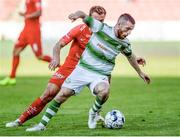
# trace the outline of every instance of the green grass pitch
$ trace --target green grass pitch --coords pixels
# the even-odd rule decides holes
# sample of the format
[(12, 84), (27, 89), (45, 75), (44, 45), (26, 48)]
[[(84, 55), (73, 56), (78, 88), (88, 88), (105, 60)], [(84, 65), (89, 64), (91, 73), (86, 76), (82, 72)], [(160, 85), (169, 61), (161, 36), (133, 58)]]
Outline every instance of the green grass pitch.
[[(0, 87), (0, 136), (13, 136), (11, 135), (20, 136), (48, 136), (109, 136), (123, 136), (127, 135), (133, 136), (137, 135), (150, 136), (180, 136), (180, 66), (180, 42), (133, 42), (132, 46), (136, 54), (145, 57), (147, 63), (146, 67), (142, 68), (146, 73), (150, 75), (152, 79), (152, 83), (149, 85), (144, 84), (142, 80), (138, 78), (135, 72), (124, 57), (120, 56), (116, 59), (116, 65), (112, 75), (111, 91), (109, 100), (104, 104), (102, 112), (103, 117), (109, 110), (118, 109), (124, 113), (126, 120), (124, 127), (119, 130), (112, 130), (104, 128), (99, 124), (97, 129), (93, 130), (87, 128), (88, 111), (94, 100), (94, 98), (86, 87), (80, 95), (71, 97), (69, 100), (62, 105), (58, 113), (49, 124), (46, 131), (33, 133), (29, 133), (25, 132), (25, 129), (38, 123), (43, 113), (42, 113), (33, 119), (27, 122), (23, 126), (16, 128), (5, 128), (5, 123), (16, 119), (36, 97), (40, 96), (45, 88), (48, 81), (52, 73), (47, 69), (47, 64), (37, 60), (34, 56), (29, 46), (22, 54), (21, 62), (17, 74), (17, 86), (12, 86)], [(12, 41), (0, 41), (0, 79), (9, 74), (11, 63), (13, 45)], [(51, 52), (53, 44), (51, 42), (48, 47), (44, 45), (44, 53), (51, 55)], [(61, 59), (63, 60), (67, 54), (68, 48), (61, 52)]]
[(88, 111), (94, 100), (94, 98), (86, 87), (78, 96), (73, 96), (65, 103), (61, 107), (58, 113), (52, 120), (49, 124), (46, 131), (33, 133), (29, 133), (25, 132), (26, 128), (35, 124), (38, 123), (42, 115), (42, 113), (35, 118), (25, 123), (23, 126), (15, 128), (5, 128), (5, 123), (16, 119), (35, 98), (41, 95), (41, 94), (44, 89), (49, 77), (18, 77), (18, 84), (15, 86), (0, 87), (0, 136), (9, 136), (13, 135), (20, 136), (25, 136), (29, 135), (34, 136), (38, 135), (45, 136), (47, 135), (52, 136), (108, 136), (141, 135), (148, 136), (156, 135), (157, 136), (180, 136), (180, 90), (179, 85), (180, 77), (152, 77), (152, 84), (148, 85), (144, 84), (140, 78), (134, 77), (117, 77), (113, 76), (111, 86), (110, 97), (108, 101), (104, 104), (102, 112), (103, 117), (108, 111), (113, 109), (117, 109), (123, 112), (126, 118), (125, 124), (123, 128), (119, 130), (114, 130), (103, 128), (100, 123), (97, 129), (93, 130), (88, 129), (87, 124), (88, 115)]

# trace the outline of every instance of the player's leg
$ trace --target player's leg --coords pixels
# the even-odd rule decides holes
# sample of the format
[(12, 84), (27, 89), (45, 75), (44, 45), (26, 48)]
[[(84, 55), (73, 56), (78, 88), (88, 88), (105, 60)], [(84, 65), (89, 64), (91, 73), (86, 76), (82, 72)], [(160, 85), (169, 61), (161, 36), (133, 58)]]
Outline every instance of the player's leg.
[[(25, 131), (37, 131), (44, 130), (47, 125), (52, 117), (57, 113), (58, 109), (62, 103), (63, 103), (71, 96), (80, 92), (83, 87), (89, 83), (86, 79), (86, 76), (84, 76), (85, 72), (84, 74), (81, 70), (80, 71), (77, 67), (71, 74), (68, 78), (66, 78), (65, 82), (64, 82), (60, 91), (56, 96), (54, 100), (50, 102), (49, 106), (46, 110), (44, 115), (41, 120), (41, 122), (37, 125), (31, 128), (29, 128)], [(89, 78), (88, 76), (87, 78)]]
[(56, 114), (58, 110), (62, 103), (64, 103), (70, 96), (74, 95), (74, 91), (71, 89), (69, 89), (64, 87), (62, 88), (61, 89), (59, 93), (58, 93), (54, 99), (54, 100), (51, 101), (44, 114), (39, 124), (34, 126), (35, 127), (29, 128), (27, 128), (26, 131), (38, 131), (45, 130), (45, 129), (47, 125), (55, 114)]
[(16, 78), (15, 80), (16, 74), (16, 72), (19, 65), (20, 59), (20, 54), (26, 46), (27, 45), (26, 41), (26, 37), (24, 32), (21, 32), (20, 36), (19, 36), (18, 40), (15, 45), (13, 50), (13, 54), (12, 65), (10, 76), (5, 78), (6, 79), (4, 79), (0, 81), (0, 85), (9, 85), (7, 84), (11, 85), (15, 85), (16, 83)]
[(34, 117), (40, 113), (47, 103), (53, 99), (59, 91), (61, 86), (66, 78), (69, 74), (69, 71), (67, 74), (67, 71), (62, 71), (61, 67), (56, 73), (54, 73), (47, 86), (42, 95), (35, 100), (26, 110), (26, 111), (22, 113), (18, 119), (12, 122), (7, 123), (6, 126), (7, 127), (15, 127), (21, 125), (28, 120)]
[(50, 83), (48, 83), (47, 87), (44, 91), (44, 93), (40, 96), (42, 97), (38, 97), (26, 110), (22, 115), (18, 118), (21, 124), (22, 124), (28, 120), (34, 117), (39, 114), (48, 102), (52, 100), (59, 91), (60, 89), (57, 85)]
[(37, 59), (42, 60), (46, 62), (49, 62), (53, 59), (51, 57), (47, 55), (43, 55), (42, 53), (42, 49), (39, 45), (38, 47), (38, 44), (34, 43), (35, 44), (31, 44), (33, 45), (31, 46), (34, 53), (37, 58)]
[(6, 123), (6, 127), (16, 127), (21, 125), (27, 121), (28, 120), (34, 117), (40, 113), (45, 106), (58, 92), (60, 88), (56, 85), (51, 83), (48, 83), (47, 87), (42, 95), (33, 101), (31, 105), (19, 116), (19, 118), (14, 121)]
[(95, 101), (92, 107), (89, 111), (88, 127), (91, 129), (97, 128), (96, 127), (97, 123), (97, 119), (101, 118), (100, 116), (99, 118), (99, 113), (101, 110), (103, 104), (105, 103), (109, 96), (109, 83), (107, 78), (106, 80), (102, 80), (96, 81), (90, 85), (91, 91), (93, 91), (93, 94), (97, 95), (96, 96)]
[(36, 35), (30, 36), (29, 36), (31, 47), (36, 57), (40, 60), (47, 61), (45, 62), (49, 62), (53, 59), (51, 57), (47, 55), (43, 55), (42, 50), (42, 48), (41, 35), (39, 31), (35, 32)]

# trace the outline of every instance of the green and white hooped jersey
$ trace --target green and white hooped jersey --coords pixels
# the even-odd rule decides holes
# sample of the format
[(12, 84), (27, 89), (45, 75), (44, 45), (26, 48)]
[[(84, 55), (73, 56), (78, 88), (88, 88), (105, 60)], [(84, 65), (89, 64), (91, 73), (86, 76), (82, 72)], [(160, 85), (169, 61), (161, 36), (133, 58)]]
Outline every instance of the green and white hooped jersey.
[(114, 32), (114, 28), (109, 26), (106, 24), (102, 23), (95, 19), (89, 16), (85, 18), (84, 21), (91, 29), (93, 33), (87, 45), (86, 46), (85, 50), (82, 55), (78, 65), (82, 66), (84, 68), (94, 72), (109, 76), (111, 73), (113, 69), (115, 64), (115, 60), (116, 56), (120, 53), (122, 53), (127, 56), (130, 56), (132, 53), (131, 47), (129, 42), (128, 39), (125, 39), (121, 40), (116, 37)]

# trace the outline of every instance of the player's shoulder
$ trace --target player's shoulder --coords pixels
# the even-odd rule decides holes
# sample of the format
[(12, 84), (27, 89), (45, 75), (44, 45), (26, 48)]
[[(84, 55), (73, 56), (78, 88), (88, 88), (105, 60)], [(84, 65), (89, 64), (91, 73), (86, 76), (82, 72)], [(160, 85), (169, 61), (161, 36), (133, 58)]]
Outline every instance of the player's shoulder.
[(102, 28), (103, 30), (108, 31), (112, 31), (113, 27), (105, 23), (103, 23)]
[(82, 31), (88, 28), (88, 26), (87, 25), (83, 23), (84, 24), (80, 24), (76, 27), (78, 27), (80, 31)]

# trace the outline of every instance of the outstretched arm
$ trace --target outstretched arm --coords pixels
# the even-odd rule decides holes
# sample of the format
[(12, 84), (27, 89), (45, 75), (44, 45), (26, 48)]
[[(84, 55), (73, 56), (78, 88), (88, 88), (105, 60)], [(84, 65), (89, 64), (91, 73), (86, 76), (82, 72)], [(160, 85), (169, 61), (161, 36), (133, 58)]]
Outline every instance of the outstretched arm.
[(81, 19), (85, 19), (86, 16), (87, 18), (87, 14), (86, 14), (82, 11), (76, 11), (75, 13), (71, 13), (68, 17), (71, 21), (72, 19), (72, 23), (73, 22), (78, 19), (81, 18)]
[(132, 53), (130, 57), (127, 57), (128, 60), (131, 65), (136, 71), (143, 80), (148, 84), (150, 83), (150, 79), (148, 75), (142, 72), (139, 66), (138, 65), (136, 56)]
[(51, 70), (55, 70), (55, 68), (57, 68), (60, 64), (60, 50), (66, 45), (65, 42), (64, 42), (61, 40), (57, 42), (53, 49), (53, 58), (49, 65), (49, 69)]
[(41, 16), (42, 12), (43, 11), (40, 10), (36, 11), (30, 14), (26, 14), (22, 12), (19, 12), (19, 15), (22, 16), (27, 19), (31, 19), (36, 18)]

